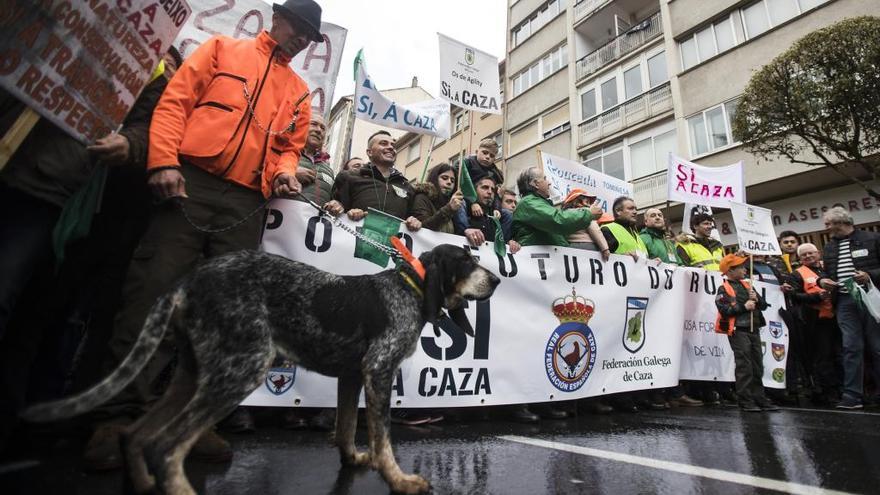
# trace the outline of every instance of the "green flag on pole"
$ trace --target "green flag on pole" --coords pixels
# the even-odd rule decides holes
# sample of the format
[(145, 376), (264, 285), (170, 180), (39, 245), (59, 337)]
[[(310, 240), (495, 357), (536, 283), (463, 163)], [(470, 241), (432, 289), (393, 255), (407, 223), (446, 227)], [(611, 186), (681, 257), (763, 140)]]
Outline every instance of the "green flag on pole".
[(363, 48), (361, 48), (358, 52), (354, 60), (353, 67), (354, 80), (357, 81), (358, 68), (359, 66), (362, 62), (364, 58), (363, 53)]
[[(395, 235), (399, 232), (401, 220), (397, 218), (375, 209), (370, 208), (368, 215), (365, 217), (363, 226), (357, 229), (363, 235), (376, 243), (391, 247), (389, 238)], [(385, 268), (389, 260), (389, 255), (357, 237), (355, 248), (354, 257), (364, 259)]]
[(506, 243), (504, 240), (502, 228), (499, 219), (492, 215), (492, 219), (495, 225), (494, 246), (494, 250), (496, 254), (500, 257), (504, 257), (506, 253)]
[(465, 199), (472, 203), (477, 202), (477, 194), (474, 185), (468, 172), (468, 168), (463, 159), (459, 161), (459, 172), (461, 175), (460, 184), (460, 188)]

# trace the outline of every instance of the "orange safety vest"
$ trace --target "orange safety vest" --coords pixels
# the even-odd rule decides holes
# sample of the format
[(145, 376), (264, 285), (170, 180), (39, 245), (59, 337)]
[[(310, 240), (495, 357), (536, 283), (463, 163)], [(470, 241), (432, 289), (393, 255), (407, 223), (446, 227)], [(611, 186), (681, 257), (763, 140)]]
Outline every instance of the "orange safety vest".
[[(795, 270), (802, 276), (804, 283), (804, 291), (809, 294), (819, 294), (825, 292), (818, 284), (818, 275), (807, 266), (801, 266)], [(818, 303), (809, 305), (813, 308), (819, 311), (819, 319), (831, 319), (834, 315), (832, 303), (830, 299), (825, 299)]]
[[(726, 334), (729, 336), (733, 335), (735, 328), (735, 322), (736, 316), (732, 316), (724, 318), (720, 312), (719, 312), (717, 316), (714, 329), (716, 333)], [(724, 280), (722, 285), (725, 291), (729, 296), (734, 298), (734, 302), (730, 305), (736, 305), (735, 296), (735, 291), (728, 281)], [(742, 283), (747, 290), (751, 290), (750, 283), (746, 280), (741, 280)]]

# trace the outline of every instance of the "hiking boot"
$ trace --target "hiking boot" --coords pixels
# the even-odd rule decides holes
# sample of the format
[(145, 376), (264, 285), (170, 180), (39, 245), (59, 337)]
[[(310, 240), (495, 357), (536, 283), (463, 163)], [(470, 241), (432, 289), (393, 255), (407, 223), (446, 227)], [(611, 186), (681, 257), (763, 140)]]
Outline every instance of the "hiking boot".
[(120, 445), (120, 437), (127, 425), (116, 423), (105, 423), (98, 425), (86, 445), (83, 454), (83, 468), (87, 471), (107, 471), (121, 468), (123, 463)]
[(756, 404), (752, 402), (745, 402), (738, 405), (740, 409), (745, 412), (762, 412), (762, 408)]
[(757, 401), (758, 408), (759, 407), (764, 411), (779, 411), (779, 407), (772, 402), (768, 400)]
[(230, 443), (224, 439), (212, 428), (203, 433), (195, 443), (192, 448), (189, 454), (193, 459), (215, 463), (222, 463), (230, 461), (234, 455)]
[(530, 424), (538, 423), (540, 417), (536, 414), (530, 411), (527, 405), (523, 404), (522, 405), (514, 406), (510, 413), (510, 419), (516, 422)]
[(670, 398), (668, 402), (671, 406), (676, 407), (700, 407), (704, 405), (704, 402), (701, 400), (695, 399), (687, 395), (683, 395), (675, 398)]

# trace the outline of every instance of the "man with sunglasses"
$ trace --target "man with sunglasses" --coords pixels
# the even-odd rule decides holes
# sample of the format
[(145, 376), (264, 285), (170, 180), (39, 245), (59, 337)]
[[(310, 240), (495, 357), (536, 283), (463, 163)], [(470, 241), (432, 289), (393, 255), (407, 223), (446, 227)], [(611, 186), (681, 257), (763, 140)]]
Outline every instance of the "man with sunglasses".
[[(140, 333), (146, 316), (154, 301), (201, 260), (234, 251), (258, 248), (262, 224), (261, 210), (267, 197), (294, 197), (302, 189), (295, 174), (309, 128), (311, 114), (309, 90), (305, 82), (289, 66), (291, 59), (313, 42), (321, 42), (321, 8), (312, 0), (289, 0), (273, 5), (272, 28), (253, 39), (235, 39), (216, 35), (201, 45), (179, 68), (165, 90), (151, 119), (147, 165), (148, 185), (159, 204), (153, 209), (151, 223), (132, 257), (122, 295), (122, 309), (116, 316), (110, 347), (109, 368), (125, 357)], [(121, 465), (118, 437), (124, 426), (137, 419), (164, 391), (162, 376), (175, 354), (171, 342), (164, 342), (132, 385), (101, 410), (103, 418), (86, 447), (84, 465), (91, 470), (113, 469)], [(229, 444), (210, 429), (193, 445), (192, 456), (223, 463), (233, 457)]]

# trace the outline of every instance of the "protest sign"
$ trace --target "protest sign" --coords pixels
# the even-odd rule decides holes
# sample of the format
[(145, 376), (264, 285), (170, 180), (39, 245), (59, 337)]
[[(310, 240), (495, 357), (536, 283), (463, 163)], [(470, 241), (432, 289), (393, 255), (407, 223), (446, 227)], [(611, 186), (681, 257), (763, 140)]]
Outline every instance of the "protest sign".
[[(503, 280), (488, 301), (470, 302), (466, 310), (476, 336), (470, 337), (448, 320), (424, 327), (414, 355), (404, 361), (394, 380), (391, 403), (396, 407), (448, 407), (540, 402), (571, 399), (643, 389), (658, 389), (676, 385), (686, 364), (689, 379), (734, 381), (732, 353), (725, 335), (714, 333), (714, 292), (720, 282), (720, 275), (702, 270), (634, 261), (631, 257), (614, 255), (605, 263), (596, 252), (551, 246), (527, 246), (515, 254), (497, 255), (490, 242), (470, 252), (488, 269)], [(297, 201), (279, 200), (271, 202), (262, 249), (341, 275), (373, 274), (382, 269), (367, 260), (356, 257), (356, 239), (324, 217), (319, 217), (311, 206)], [(271, 370), (265, 382), (244, 403), (254, 405), (298, 405), (310, 407), (333, 407), (335, 403), (335, 379), (293, 367)], [(404, 230), (398, 234), (416, 255), (442, 243), (466, 245), (462, 237), (423, 230), (413, 233)], [(771, 334), (767, 342), (785, 346), (782, 322), (772, 316), (783, 298), (778, 286), (756, 285), (772, 306), (765, 314)], [(784, 379), (785, 362), (776, 360), (766, 373)], [(782, 381), (764, 379), (768, 386), (782, 387)], [(340, 219), (351, 229), (358, 225), (344, 218)]]
[(381, 94), (367, 72), (365, 63), (361, 50), (355, 61), (356, 84), (355, 95), (355, 117), (379, 125), (416, 133), (432, 135), (443, 138), (450, 138), (450, 104), (442, 100), (429, 100), (406, 105), (399, 104)]
[(754, 255), (781, 255), (773, 224), (772, 211), (768, 209), (737, 202), (730, 202), (731, 214), (735, 225), (738, 242), (741, 250)]
[(143, 88), (149, 81), (150, 75), (192, 12), (186, 0), (131, 0), (123, 3), (101, 0), (62, 2), (35, 2), (31, 0), (0, 0), (0, 86), (82, 143), (90, 143), (118, 128)]
[(742, 162), (722, 167), (714, 167), (702, 166), (685, 160), (670, 153), (668, 163), (668, 172), (667, 183), (669, 200), (724, 208), (728, 208), (730, 201), (745, 202), (745, 192), (743, 176)]
[[(186, 23), (174, 43), (185, 58), (199, 45), (214, 35), (222, 35), (234, 38), (254, 38), (264, 29), (271, 29), (272, 11), (272, 4), (258, 0), (189, 0), (194, 12), (190, 22)], [(312, 95), (312, 106), (325, 116), (330, 112), (338, 73), (348, 30), (334, 24), (322, 22), (321, 33), (324, 39), (323, 43), (312, 42), (292, 60), (290, 66), (307, 83)]]
[(615, 198), (622, 196), (632, 197), (633, 193), (631, 184), (589, 168), (578, 162), (541, 152), (541, 157), (546, 178), (550, 183), (550, 199), (555, 202), (562, 201), (572, 189), (580, 188), (596, 195), (598, 199), (602, 201), (602, 209), (609, 212)]
[(484, 113), (501, 114), (501, 98), (497, 56), (493, 56), (439, 33), (439, 49), (441, 98), (459, 107)]

